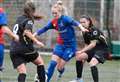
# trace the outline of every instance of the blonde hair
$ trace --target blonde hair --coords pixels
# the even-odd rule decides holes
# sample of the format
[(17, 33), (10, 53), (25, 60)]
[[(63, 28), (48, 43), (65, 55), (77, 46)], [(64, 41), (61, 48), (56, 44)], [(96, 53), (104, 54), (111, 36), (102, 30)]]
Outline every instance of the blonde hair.
[(67, 8), (63, 5), (63, 1), (61, 0), (57, 0), (56, 4), (58, 4), (61, 8), (62, 14), (64, 15), (68, 15)]
[(55, 4), (52, 6), (52, 9), (56, 9), (60, 12), (64, 11), (63, 10), (63, 7), (59, 6), (61, 5)]

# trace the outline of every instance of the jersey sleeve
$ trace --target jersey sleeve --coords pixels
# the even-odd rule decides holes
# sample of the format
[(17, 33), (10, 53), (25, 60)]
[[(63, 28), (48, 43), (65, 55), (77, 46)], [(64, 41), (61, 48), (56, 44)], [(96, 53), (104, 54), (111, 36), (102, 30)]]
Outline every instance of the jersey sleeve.
[(38, 36), (39, 35), (40, 35), (45, 32), (49, 30), (49, 29), (53, 29), (53, 26), (51, 22), (48, 22), (48, 24), (42, 28), (41, 28), (36, 32)]
[(30, 30), (32, 30), (33, 26), (33, 24), (34, 24), (32, 20), (28, 20), (25, 26), (25, 29)]
[(5, 12), (4, 11), (0, 11), (0, 26), (4, 26), (5, 25), (6, 27), (7, 23), (7, 17)]
[(68, 25), (77, 26), (79, 26), (80, 23), (79, 22), (75, 20), (71, 17), (66, 16), (65, 19)]

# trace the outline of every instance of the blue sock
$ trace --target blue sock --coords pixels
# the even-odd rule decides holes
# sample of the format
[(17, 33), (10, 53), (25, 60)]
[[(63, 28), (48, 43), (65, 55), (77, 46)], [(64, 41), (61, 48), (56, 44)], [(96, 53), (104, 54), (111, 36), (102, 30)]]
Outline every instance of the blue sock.
[(57, 64), (57, 62), (53, 60), (51, 60), (49, 64), (47, 75), (48, 77), (47, 82), (50, 82), (50, 80), (54, 72), (55, 68)]
[(58, 68), (58, 72), (62, 75), (64, 73), (65, 69), (64, 67), (63, 69), (59, 70)]
[(0, 45), (0, 66), (1, 68), (3, 64), (4, 52), (4, 47)]

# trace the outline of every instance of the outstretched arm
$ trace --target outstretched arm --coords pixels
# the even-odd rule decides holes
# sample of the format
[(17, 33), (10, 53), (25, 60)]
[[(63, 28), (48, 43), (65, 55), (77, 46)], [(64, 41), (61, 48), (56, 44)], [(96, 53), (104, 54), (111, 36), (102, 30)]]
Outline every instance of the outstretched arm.
[(66, 16), (65, 21), (67, 21), (68, 25), (70, 24), (71, 25), (77, 27), (79, 27), (80, 30), (84, 32), (87, 31), (89, 31), (83, 27), (80, 23), (80, 22), (77, 21), (70, 17)]
[(2, 26), (2, 28), (5, 34), (6, 33), (7, 34), (16, 41), (19, 41), (19, 39), (18, 35), (14, 34), (7, 26)]
[(50, 29), (52, 29), (52, 25), (50, 21), (45, 27), (41, 28), (33, 34), (35, 35), (33, 36), (40, 35)]
[(88, 30), (84, 28), (80, 23), (78, 26), (79, 27), (81, 31), (85, 32), (88, 31)]

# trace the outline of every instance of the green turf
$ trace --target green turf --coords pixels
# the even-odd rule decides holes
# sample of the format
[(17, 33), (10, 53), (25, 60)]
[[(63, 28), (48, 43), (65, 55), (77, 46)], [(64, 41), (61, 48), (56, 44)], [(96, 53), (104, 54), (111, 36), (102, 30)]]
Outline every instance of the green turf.
[[(99, 73), (100, 78), (100, 82), (120, 82), (120, 62), (119, 60), (115, 61), (117, 60), (111, 60), (113, 61), (108, 61), (104, 64), (102, 64), (98, 65), (100, 74)], [(16, 70), (13, 69), (11, 61), (9, 57), (9, 54), (6, 54), (5, 57), (5, 61), (4, 63), (5, 69), (2, 74), (1, 72), (0, 74), (0, 78), (2, 81), (3, 82), (17, 82), (17, 78), (18, 72), (17, 74)], [(66, 70), (63, 77), (61, 81), (58, 82), (67, 82), (73, 79), (73, 77), (74, 79), (76, 75), (75, 72), (75, 61), (73, 58), (66, 66)], [(31, 64), (33, 63), (28, 63), (30, 64), (27, 64), (27, 81), (25, 82), (35, 82), (33, 81), (34, 77), (35, 73), (36, 73), (36, 69), (35, 65)], [(93, 82), (92, 79), (89, 67), (90, 66), (86, 63), (84, 67), (83, 77), (84, 81), (85, 82)], [(48, 64), (48, 63), (50, 59), (50, 56), (43, 56), (44, 61), (45, 59), (46, 69)], [(56, 70), (52, 79), (52, 82), (56, 82), (57, 72)]]

